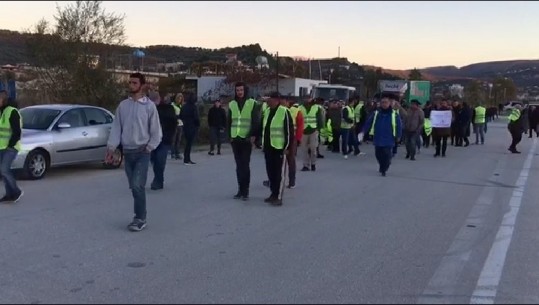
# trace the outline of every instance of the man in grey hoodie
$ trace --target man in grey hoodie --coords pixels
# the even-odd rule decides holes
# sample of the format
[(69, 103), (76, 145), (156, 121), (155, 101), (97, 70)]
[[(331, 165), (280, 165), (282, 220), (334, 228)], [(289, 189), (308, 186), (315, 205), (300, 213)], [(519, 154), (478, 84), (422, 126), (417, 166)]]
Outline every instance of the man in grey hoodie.
[(128, 225), (128, 229), (132, 231), (142, 231), (146, 226), (146, 196), (145, 189), (150, 159), (150, 153), (160, 144), (162, 137), (162, 132), (158, 112), (156, 106), (148, 97), (144, 96), (143, 91), (145, 83), (145, 77), (139, 73), (135, 73), (130, 75), (129, 85), (130, 97), (120, 103), (116, 111), (107, 145), (108, 149), (105, 161), (110, 164), (114, 159), (114, 152), (121, 144), (124, 156), (125, 169), (129, 184), (134, 200), (134, 208), (135, 216), (132, 222)]

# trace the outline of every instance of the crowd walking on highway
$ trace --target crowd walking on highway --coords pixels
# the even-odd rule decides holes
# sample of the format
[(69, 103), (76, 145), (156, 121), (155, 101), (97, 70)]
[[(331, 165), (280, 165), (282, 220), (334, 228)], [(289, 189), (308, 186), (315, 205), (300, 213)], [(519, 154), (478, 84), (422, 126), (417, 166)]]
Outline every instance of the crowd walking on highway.
[[(353, 96), (347, 100), (310, 98), (300, 102), (275, 91), (264, 98), (252, 99), (245, 83), (235, 83), (233, 98), (226, 109), (220, 99), (215, 100), (207, 115), (210, 143), (208, 155), (221, 154), (222, 144), (228, 140), (231, 146), (236, 167), (237, 192), (232, 198), (248, 202), (251, 182), (251, 156), (254, 149), (260, 148), (264, 154), (267, 179), (263, 183), (269, 190), (269, 195), (264, 201), (273, 206), (282, 206), (284, 189), (294, 189), (296, 185), (297, 159), (303, 172), (317, 172), (317, 161), (324, 158), (323, 151), (340, 154), (346, 159), (365, 155), (364, 146), (372, 142), (380, 176), (386, 177), (400, 146), (404, 146), (407, 161), (416, 161), (424, 150), (434, 145), (434, 158), (448, 157), (448, 146), (466, 147), (471, 144), (484, 145), (489, 122), (497, 118), (498, 112), (486, 107), (480, 102), (470, 105), (457, 99), (444, 99), (423, 104), (417, 100), (406, 101), (392, 93), (379, 93), (366, 103)], [(153, 179), (150, 185), (151, 190), (157, 191), (165, 187), (165, 169), (168, 156), (190, 166), (196, 164), (191, 158), (191, 151), (201, 124), (198, 108), (193, 99), (185, 99), (181, 93), (163, 96), (157, 91), (146, 92), (145, 77), (140, 73), (133, 73), (129, 80), (129, 97), (121, 102), (116, 109), (107, 145), (106, 163), (113, 163), (123, 156), (126, 178), (133, 197), (134, 217), (127, 227), (132, 231), (142, 231), (146, 226), (146, 184), (150, 164), (153, 171)], [(15, 105), (10, 104), (5, 91), (0, 91), (0, 171), (7, 192), (0, 202), (17, 202), (23, 194), (11, 172), (11, 164), (20, 149), (22, 119)], [(508, 120), (508, 128), (512, 141), (508, 149), (511, 153), (518, 154), (517, 146), (524, 134), (539, 136), (539, 108), (516, 105), (511, 111)], [(451, 122), (446, 126), (432, 125), (431, 114), (441, 111), (450, 113)], [(469, 139), (473, 131), (475, 141)], [(179, 153), (183, 142), (183, 156)]]

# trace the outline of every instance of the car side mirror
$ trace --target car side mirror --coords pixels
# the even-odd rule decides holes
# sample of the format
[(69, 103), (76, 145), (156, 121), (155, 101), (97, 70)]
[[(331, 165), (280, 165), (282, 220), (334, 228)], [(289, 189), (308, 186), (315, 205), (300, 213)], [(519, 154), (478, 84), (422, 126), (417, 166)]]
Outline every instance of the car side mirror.
[(69, 128), (72, 126), (68, 123), (60, 123), (59, 125), (58, 123), (58, 128), (61, 129)]

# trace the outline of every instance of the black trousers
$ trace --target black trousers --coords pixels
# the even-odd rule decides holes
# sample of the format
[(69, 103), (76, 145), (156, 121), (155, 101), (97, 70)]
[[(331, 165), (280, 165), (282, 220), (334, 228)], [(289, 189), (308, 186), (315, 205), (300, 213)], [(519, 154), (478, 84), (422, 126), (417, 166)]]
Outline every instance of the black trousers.
[(191, 152), (192, 148), (196, 135), (196, 131), (191, 131), (193, 132), (186, 132), (185, 134), (185, 138), (186, 142), (184, 150), (184, 163), (187, 163), (192, 162), (191, 157)]
[(429, 148), (430, 145), (431, 135), (427, 135), (424, 130), (421, 135), (423, 140), (423, 146), (427, 148)]
[(375, 149), (375, 155), (377, 160), (379, 164), (379, 173), (383, 173), (387, 172), (390, 166), (392, 157), (393, 157), (393, 152), (392, 147), (382, 147), (376, 146)]
[(247, 196), (249, 195), (250, 177), (250, 163), (252, 148), (252, 144), (249, 139), (232, 139), (231, 144), (236, 164), (236, 170), (238, 186), (238, 191), (240, 195)]
[(284, 185), (283, 186), (286, 164), (284, 157), (284, 151), (271, 148), (265, 149), (264, 153), (265, 157), (267, 175), (269, 179), (270, 183), (271, 196), (277, 198), (281, 199), (281, 196)]
[(224, 129), (225, 128), (214, 127), (210, 127), (210, 151), (213, 152), (216, 144), (217, 146), (217, 151), (219, 152), (221, 151), (221, 147)]
[(510, 128), (509, 132), (510, 131), (512, 138), (512, 142), (510, 147), (508, 148), (511, 150), (516, 150), (516, 146), (521, 142), (522, 138), (522, 132), (519, 130), (511, 130)]
[(436, 155), (440, 156), (440, 151), (443, 156), (447, 155), (446, 154), (448, 138), (448, 136), (436, 136), (435, 138), (434, 136), (434, 141), (436, 149)]
[(332, 131), (333, 140), (331, 143), (332, 152), (340, 152), (340, 147), (339, 143), (341, 130), (337, 128), (333, 128)]

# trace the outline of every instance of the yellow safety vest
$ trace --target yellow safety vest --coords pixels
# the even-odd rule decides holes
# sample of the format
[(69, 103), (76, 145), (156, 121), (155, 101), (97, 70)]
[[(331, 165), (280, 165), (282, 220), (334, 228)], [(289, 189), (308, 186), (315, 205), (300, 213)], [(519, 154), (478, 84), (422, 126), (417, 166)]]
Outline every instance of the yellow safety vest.
[[(345, 106), (344, 108), (348, 110), (348, 118), (353, 122), (355, 118), (354, 111), (350, 106)], [(353, 123), (349, 123), (347, 122), (343, 119), (341, 122), (341, 128), (344, 129), (349, 129), (353, 127)], [(341, 114), (342, 116), (342, 112), (341, 110)]]
[[(392, 122), (393, 136), (395, 137), (397, 136), (397, 132), (396, 119), (397, 113), (396, 111), (392, 111)], [(375, 130), (375, 125), (379, 111), (376, 111), (374, 115), (373, 121), (369, 134), (371, 135), (369, 136), (374, 136)]]
[[(278, 106), (277, 110), (275, 114), (270, 123), (270, 138), (271, 146), (276, 149), (284, 149), (285, 143), (285, 132), (284, 130), (285, 126), (284, 122), (286, 119), (286, 113), (290, 110), (283, 106)], [(264, 111), (263, 122), (262, 140), (264, 144), (265, 138), (265, 133), (266, 127), (270, 112), (270, 108), (269, 107)]]
[(300, 108), (304, 118), (304, 130), (308, 128), (309, 127), (313, 129), (315, 129), (318, 127), (317, 122), (317, 116), (319, 109), (320, 109), (318, 105), (312, 105), (308, 113), (307, 112), (306, 107), (302, 105)]
[(520, 118), (521, 114), (520, 110), (519, 110), (515, 108), (514, 108), (509, 116), (509, 121), (512, 122), (516, 121)]
[(363, 102), (361, 102), (355, 107), (354, 111), (355, 117), (355, 123), (359, 123), (361, 119), (361, 111), (364, 105)]
[(474, 123), (477, 124), (485, 123), (486, 121), (486, 108), (482, 107), (483, 106), (479, 106), (475, 108), (475, 118)]
[(238, 138), (236, 137), (245, 138), (248, 136), (251, 129), (252, 112), (255, 106), (256, 102), (252, 99), (247, 99), (240, 113), (238, 102), (233, 99), (229, 104), (229, 108), (231, 112), (231, 128), (230, 132), (231, 134), (231, 138)]
[(429, 136), (431, 135), (432, 131), (432, 124), (430, 119), (429, 118), (425, 118), (424, 121), (424, 130), (426, 135)]
[[(0, 150), (6, 149), (8, 147), (9, 141), (12, 135), (12, 129), (10, 123), (10, 118), (13, 111), (19, 113), (21, 130), (22, 128), (22, 118), (20, 114), (17, 109), (11, 106), (7, 106), (2, 113), (0, 117)], [(19, 152), (21, 148), (21, 142), (20, 140), (16, 143), (14, 148)]]

